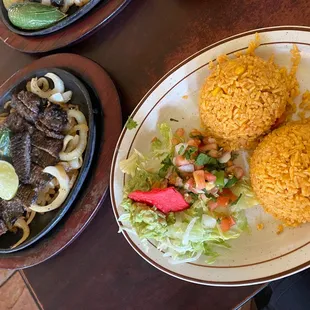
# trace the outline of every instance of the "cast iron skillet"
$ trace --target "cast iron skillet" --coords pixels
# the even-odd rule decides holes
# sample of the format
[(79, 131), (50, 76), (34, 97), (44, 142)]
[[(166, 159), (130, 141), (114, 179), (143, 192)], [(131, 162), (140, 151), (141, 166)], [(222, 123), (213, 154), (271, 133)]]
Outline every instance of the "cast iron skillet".
[(12, 25), (8, 17), (8, 13), (5, 7), (4, 8), (3, 0), (0, 0), (0, 12), (1, 18), (3, 22), (12, 32), (25, 36), (35, 36), (46, 35), (52, 33), (61, 29), (69, 25), (77, 20), (83, 16), (87, 13), (99, 3), (109, 0), (90, 0), (90, 2), (80, 8), (74, 5), (67, 11), (68, 16), (59, 22), (52, 26), (48, 28), (39, 30), (32, 31), (20, 29)]
[(41, 215), (37, 213), (34, 219), (29, 226), (30, 230), (30, 235), (26, 241), (19, 246), (13, 249), (9, 248), (18, 241), (22, 235), (22, 231), (20, 229), (16, 234), (9, 232), (0, 236), (0, 253), (2, 254), (15, 252), (25, 248), (37, 241), (51, 230), (61, 219), (73, 203), (82, 186), (90, 167), (94, 152), (95, 145), (96, 131), (93, 114), (92, 104), (88, 92), (84, 86), (75, 76), (68, 72), (57, 68), (49, 68), (47, 69), (41, 69), (31, 73), (18, 82), (8, 90), (0, 100), (0, 112), (2, 109), (4, 104), (11, 99), (11, 95), (16, 92), (26, 89), (26, 83), (33, 77), (39, 77), (44, 75), (49, 72), (52, 72), (59, 76), (64, 82), (66, 90), (71, 90), (73, 93), (71, 103), (78, 105), (80, 109), (84, 114), (87, 120), (89, 128), (88, 135), (88, 142), (87, 147), (84, 153), (83, 164), (80, 169), (78, 177), (66, 200), (60, 208)]

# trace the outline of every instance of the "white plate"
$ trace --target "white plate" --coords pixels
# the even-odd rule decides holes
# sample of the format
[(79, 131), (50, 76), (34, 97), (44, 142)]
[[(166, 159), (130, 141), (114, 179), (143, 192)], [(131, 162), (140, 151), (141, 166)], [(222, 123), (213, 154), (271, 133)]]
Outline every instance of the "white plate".
[[(293, 43), (297, 44), (302, 57), (297, 76), (302, 93), (310, 86), (310, 28), (293, 26), (281, 27), (266, 28), (243, 33), (218, 42), (198, 52), (173, 69), (153, 87), (137, 106), (131, 116), (140, 124), (135, 130), (128, 130), (124, 129), (118, 142), (113, 161), (111, 175), (111, 196), (114, 213), (117, 219), (123, 211), (121, 206), (124, 177), (119, 168), (120, 160), (127, 158), (134, 147), (143, 153), (149, 151), (149, 143), (156, 134), (156, 127), (158, 123), (167, 122), (175, 129), (181, 127), (188, 129), (200, 127), (198, 108), (198, 99), (199, 91), (206, 77), (209, 73), (208, 63), (219, 55), (224, 54), (231, 54), (237, 51), (246, 49), (249, 43), (254, 37), (255, 32), (259, 32), (262, 44), (257, 50), (257, 54), (266, 59), (274, 52), (275, 62), (282, 66), (290, 67), (290, 51)], [(247, 210), (248, 221), (252, 231), (250, 235), (245, 233), (239, 238), (231, 241), (232, 250), (225, 250), (215, 264), (211, 265), (204, 264), (203, 259), (197, 262), (178, 265), (171, 265), (154, 246), (150, 245), (148, 253), (143, 247), (138, 237), (123, 231), (124, 236), (133, 248), (147, 261), (160, 270), (178, 278), (195, 283), (219, 286), (237, 286), (255, 284), (278, 279), (305, 269), (309, 266), (310, 248), (310, 224), (292, 229), (285, 229), (283, 233), (277, 236), (276, 232), (278, 223), (270, 216), (264, 213), (260, 207)], [(265, 227), (261, 232), (256, 229), (257, 223), (264, 223)], [(179, 123), (170, 121), (170, 117), (179, 120)]]

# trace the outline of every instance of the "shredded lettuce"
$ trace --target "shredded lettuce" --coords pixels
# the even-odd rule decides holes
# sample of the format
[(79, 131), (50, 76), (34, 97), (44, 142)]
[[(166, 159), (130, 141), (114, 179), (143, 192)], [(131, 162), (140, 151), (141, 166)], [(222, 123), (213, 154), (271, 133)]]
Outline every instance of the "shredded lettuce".
[[(229, 248), (228, 240), (238, 238), (242, 232), (248, 230), (247, 220), (241, 202), (244, 195), (246, 199), (254, 199), (249, 184), (243, 183), (238, 188), (236, 184), (233, 188), (236, 195), (246, 192), (240, 199), (237, 204), (230, 209), (230, 214), (234, 219), (236, 223), (229, 231), (223, 232), (218, 221), (219, 214), (210, 211), (206, 204), (198, 195), (192, 194), (194, 201), (189, 209), (180, 212), (164, 214), (155, 208), (141, 203), (137, 203), (127, 198), (128, 194), (135, 190), (140, 190), (147, 191), (152, 189), (154, 185), (162, 181), (170, 167), (173, 166), (171, 160), (173, 156), (174, 149), (171, 142), (172, 136), (172, 129), (166, 124), (159, 124), (160, 137), (153, 140), (151, 144), (151, 153), (145, 156), (135, 150), (129, 158), (120, 163), (120, 167), (122, 171), (130, 176), (126, 181), (124, 192), (124, 198), (122, 205), (124, 212), (119, 219), (124, 225), (128, 223), (130, 228), (125, 227), (121, 229), (137, 233), (143, 244), (147, 245), (147, 240), (152, 239), (157, 245), (158, 249), (164, 252), (164, 256), (169, 258), (169, 261), (174, 264), (196, 261), (202, 254), (207, 263), (213, 263), (218, 256), (218, 248), (222, 247)], [(220, 170), (217, 176), (221, 186), (224, 187), (224, 175)], [(161, 169), (154, 170), (150, 168), (156, 160), (161, 164)], [(218, 164), (210, 162), (217, 168)], [(201, 160), (209, 160), (209, 158), (201, 158)]]
[(144, 167), (147, 160), (142, 154), (135, 149), (134, 150), (132, 154), (128, 159), (120, 161), (120, 165), (119, 163), (120, 168), (123, 173), (131, 175), (133, 177), (134, 177), (138, 168), (142, 168)]
[(165, 123), (161, 123), (163, 124), (159, 124), (158, 128), (160, 133), (161, 138), (156, 138), (152, 140), (151, 147), (152, 155), (156, 158), (160, 158), (165, 157), (170, 154), (172, 153), (173, 148), (172, 141), (172, 137), (173, 137), (171, 128)]
[(235, 184), (231, 189), (235, 195), (239, 196), (241, 195), (240, 199), (238, 201), (235, 205), (231, 207), (233, 211), (243, 210), (246, 209), (250, 208), (259, 204), (259, 203), (253, 191), (249, 180), (245, 178), (243, 178), (243, 179)]
[(170, 258), (170, 262), (174, 264), (194, 261), (198, 259), (201, 255), (205, 255), (205, 262), (210, 264), (214, 262), (218, 256), (217, 248), (222, 247), (227, 248), (231, 247), (225, 242), (228, 240), (238, 238), (243, 231), (247, 230), (247, 223), (244, 211), (234, 212), (233, 215), (236, 223), (227, 233), (222, 231), (213, 214), (208, 209), (203, 201), (199, 199), (187, 210), (175, 213), (170, 213), (166, 215), (155, 209), (140, 203), (134, 203), (129, 199), (125, 199), (122, 204), (126, 215), (122, 215), (123, 219), (128, 219), (138, 236), (143, 240), (152, 239), (156, 241), (158, 249), (166, 253), (164, 255)]

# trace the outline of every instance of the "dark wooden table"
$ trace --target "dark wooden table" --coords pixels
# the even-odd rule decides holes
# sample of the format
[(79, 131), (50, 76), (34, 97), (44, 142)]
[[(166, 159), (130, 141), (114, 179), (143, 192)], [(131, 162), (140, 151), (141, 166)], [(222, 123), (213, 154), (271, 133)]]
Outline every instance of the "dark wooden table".
[[(128, 115), (151, 86), (171, 68), (198, 50), (225, 37), (255, 28), (279, 25), (309, 25), (310, 6), (306, 0), (174, 0), (133, 0), (131, 4), (113, 21), (90, 38), (75, 46), (62, 51), (77, 53), (89, 57), (104, 67), (115, 81), (120, 93), (124, 117)], [(57, 256), (38, 266), (25, 270), (26, 276), (45, 309), (177, 309), (230, 309), (235, 307), (257, 291), (261, 286), (233, 288), (222, 288), (206, 287), (188, 283), (175, 279), (158, 271), (147, 263), (134, 252), (122, 236), (117, 234), (118, 229), (113, 214), (108, 196), (100, 211), (82, 235), (64, 251)], [(15, 52), (1, 43), (0, 47), (1, 83), (16, 71), (37, 57)]]

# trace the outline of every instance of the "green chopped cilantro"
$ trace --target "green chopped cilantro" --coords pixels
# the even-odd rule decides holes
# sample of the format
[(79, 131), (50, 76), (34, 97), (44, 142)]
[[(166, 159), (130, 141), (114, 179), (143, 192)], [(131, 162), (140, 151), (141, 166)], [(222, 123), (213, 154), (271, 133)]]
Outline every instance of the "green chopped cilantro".
[(126, 125), (125, 125), (128, 130), (131, 130), (137, 127), (138, 125), (138, 123), (137, 122), (132, 119), (134, 118), (129, 117), (126, 123)]

